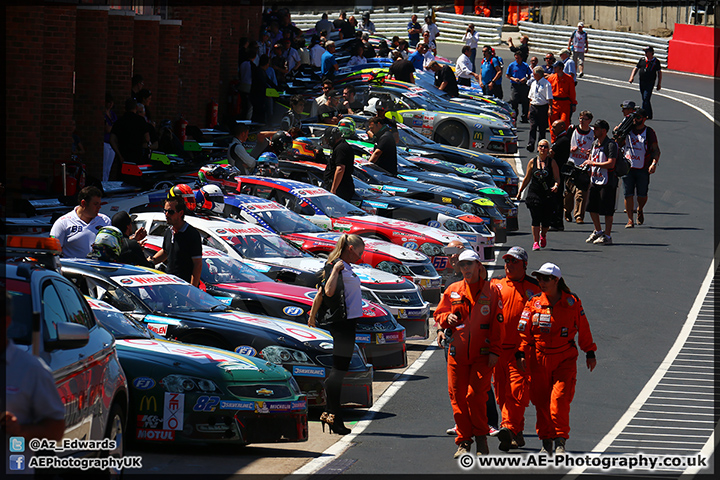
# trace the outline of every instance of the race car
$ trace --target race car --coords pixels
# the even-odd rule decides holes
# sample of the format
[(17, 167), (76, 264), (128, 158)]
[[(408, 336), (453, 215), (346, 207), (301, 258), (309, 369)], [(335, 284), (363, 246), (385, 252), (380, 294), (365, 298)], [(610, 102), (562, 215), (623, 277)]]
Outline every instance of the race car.
[[(271, 200), (249, 195), (237, 194), (225, 196), (225, 209), (231, 217), (257, 224), (281, 236), (288, 241), (305, 251), (323, 257), (332, 251), (340, 237), (339, 233), (326, 231), (298, 214)], [(425, 300), (437, 304), (440, 296), (440, 277), (426, 255), (383, 240), (366, 239), (364, 252), (360, 262), (383, 271), (411, 280), (420, 287)]]
[[(201, 288), (222, 302), (234, 308), (256, 314), (265, 315), (292, 321), (307, 325), (309, 313), (316, 289), (277, 282), (212, 247), (203, 246)], [(399, 324), (390, 313), (379, 305), (362, 300), (363, 315), (358, 322), (356, 342), (375, 369), (403, 367), (407, 365), (407, 355), (405, 343), (406, 333), (404, 327)], [(144, 248), (150, 255), (155, 253), (162, 247), (162, 237), (148, 236)]]
[[(260, 226), (234, 219), (202, 216), (188, 216), (184, 219), (199, 231), (204, 243), (227, 254), (276, 280), (312, 288), (316, 287), (318, 280), (317, 274), (324, 268), (325, 261), (300, 250), (279, 236)], [(402, 321), (417, 322), (418, 327), (407, 326), (407, 330), (414, 332), (419, 328), (423, 331), (428, 320), (430, 309), (429, 303), (423, 300), (418, 286), (408, 280), (389, 273), (366, 266), (359, 265), (352, 268), (360, 280), (363, 298), (381, 305)], [(137, 227), (144, 226), (150, 235), (163, 235), (167, 225), (164, 214), (160, 213), (141, 213), (132, 215)]]
[(141, 442), (176, 443), (235, 443), (239, 444), (308, 441), (307, 399), (290, 373), (285, 369), (266, 360), (212, 348), (169, 341), (152, 332), (144, 325), (105, 302), (91, 297), (85, 297), (98, 322), (114, 336), (119, 359), (123, 370), (130, 380), (130, 403), (128, 428), (130, 437)]
[[(310, 406), (326, 404), (324, 381), (332, 366), (332, 337), (326, 331), (275, 318), (252, 314), (233, 309), (201, 290), (176, 277), (153, 269), (84, 259), (61, 259), (62, 273), (85, 295), (104, 301), (146, 325), (149, 330), (168, 339), (216, 348), (263, 359), (283, 367), (291, 373), (306, 396)], [(369, 406), (373, 403), (372, 387), (373, 369), (363, 359), (360, 351), (356, 348), (343, 388), (343, 402)]]

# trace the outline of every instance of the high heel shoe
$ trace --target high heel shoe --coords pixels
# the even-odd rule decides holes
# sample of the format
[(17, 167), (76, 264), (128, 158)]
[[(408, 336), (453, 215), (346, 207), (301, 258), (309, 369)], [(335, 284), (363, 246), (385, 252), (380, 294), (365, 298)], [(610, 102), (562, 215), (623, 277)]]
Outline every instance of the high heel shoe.
[(327, 412), (323, 412), (320, 417), (320, 420), (322, 424), (323, 431), (324, 433), (325, 424), (327, 424), (331, 433), (337, 433), (335, 434), (345, 435), (351, 432), (351, 429), (347, 428), (340, 419), (333, 414)]

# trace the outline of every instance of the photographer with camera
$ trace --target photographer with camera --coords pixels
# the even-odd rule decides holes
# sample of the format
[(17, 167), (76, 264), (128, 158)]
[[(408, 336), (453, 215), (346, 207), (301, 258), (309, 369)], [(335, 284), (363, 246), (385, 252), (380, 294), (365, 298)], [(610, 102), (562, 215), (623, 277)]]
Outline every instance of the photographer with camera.
[(590, 175), (588, 169), (582, 169), (581, 165), (588, 159), (594, 138), (594, 132), (590, 124), (594, 116), (590, 111), (584, 110), (579, 113), (579, 125), (573, 126), (568, 130), (572, 132), (570, 136), (570, 158), (567, 165), (572, 167), (566, 178), (564, 200), (565, 219), (570, 222), (573, 218), (578, 225), (584, 223), (585, 211), (587, 203), (587, 196), (590, 183)]

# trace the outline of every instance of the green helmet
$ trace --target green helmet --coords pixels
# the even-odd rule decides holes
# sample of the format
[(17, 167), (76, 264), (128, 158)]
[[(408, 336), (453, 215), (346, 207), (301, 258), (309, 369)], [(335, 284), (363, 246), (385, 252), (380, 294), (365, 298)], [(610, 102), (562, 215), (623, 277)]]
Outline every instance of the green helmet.
[(106, 226), (99, 229), (95, 240), (92, 245), (92, 250), (91, 255), (96, 258), (107, 261), (116, 261), (120, 254), (123, 237), (122, 233), (118, 228), (111, 226)]
[(356, 129), (356, 124), (354, 120), (349, 117), (345, 117), (340, 120), (337, 125), (338, 128), (342, 134), (344, 138), (349, 138), (355, 135)]

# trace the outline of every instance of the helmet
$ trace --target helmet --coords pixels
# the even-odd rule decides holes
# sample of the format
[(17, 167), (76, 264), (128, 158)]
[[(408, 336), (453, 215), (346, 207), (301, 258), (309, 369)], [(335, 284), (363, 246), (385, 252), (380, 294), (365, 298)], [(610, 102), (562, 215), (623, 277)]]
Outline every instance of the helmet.
[(195, 197), (197, 204), (197, 208), (208, 210), (214, 213), (222, 214), (224, 211), (224, 196), (220, 187), (214, 184), (209, 184), (203, 186), (195, 192)]
[(200, 168), (200, 172), (203, 172), (206, 180), (217, 179), (227, 179), (225, 180), (233, 179), (234, 177), (242, 174), (238, 168), (232, 165), (226, 164), (208, 164)]
[(365, 107), (365, 111), (366, 111), (372, 114), (377, 115), (377, 105), (380, 101), (380, 99), (376, 97), (374, 97), (369, 99), (367, 107)]
[(171, 188), (168, 194), (167, 200), (176, 200), (184, 202), (185, 206), (186, 206), (188, 211), (194, 211), (196, 206), (195, 196), (190, 186), (186, 184), (178, 184)]
[(276, 153), (282, 153), (292, 147), (293, 141), (292, 136), (288, 132), (284, 131), (277, 131), (273, 136), (270, 143), (276, 151)]
[(121, 251), (121, 245), (123, 237), (122, 233), (117, 227), (109, 226), (105, 226), (100, 229), (92, 245), (92, 249), (91, 256), (100, 260), (107, 261), (117, 261)]
[(328, 146), (332, 148), (339, 140), (343, 138), (343, 134), (340, 128), (335, 126), (332, 126), (325, 129), (322, 139), (323, 144)]
[(266, 152), (261, 154), (256, 163), (254, 174), (256, 175), (270, 177), (276, 177), (279, 172), (279, 162), (278, 158), (276, 154), (271, 152)]
[(342, 133), (343, 137), (348, 138), (352, 137), (355, 133), (356, 129), (356, 123), (352, 118), (348, 117), (344, 117), (338, 122), (337, 126)]
[(296, 160), (315, 160), (316, 148), (314, 144), (306, 137), (299, 137), (293, 140), (292, 148), (294, 153), (293, 158)]

